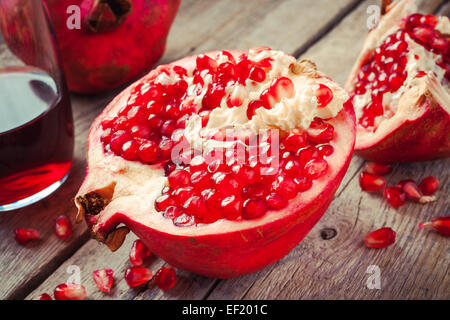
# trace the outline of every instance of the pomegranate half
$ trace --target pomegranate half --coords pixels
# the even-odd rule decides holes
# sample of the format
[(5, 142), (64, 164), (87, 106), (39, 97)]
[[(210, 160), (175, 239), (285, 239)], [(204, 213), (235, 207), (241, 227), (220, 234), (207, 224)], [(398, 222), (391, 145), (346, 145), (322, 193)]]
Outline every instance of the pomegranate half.
[[(180, 0), (44, 0), (52, 21), (57, 40), (58, 47), (68, 87), (72, 91), (85, 94), (91, 94), (114, 89), (142, 75), (157, 62), (164, 52), (167, 36), (180, 4)], [(33, 28), (32, 9), (27, 0), (3, 0), (3, 6), (9, 10), (1, 13), (0, 25), (5, 41), (14, 53), (29, 64), (48, 65), (45, 61), (41, 62), (42, 57), (35, 55), (29, 42)]]
[(256, 271), (280, 259), (298, 244), (323, 215), (348, 168), (355, 141), (355, 121), (353, 109), (345, 91), (327, 77), (318, 72), (312, 62), (305, 60), (298, 62), (292, 56), (263, 47), (246, 51), (218, 51), (185, 58), (157, 68), (125, 90), (110, 103), (92, 125), (88, 140), (88, 167), (85, 179), (75, 199), (79, 211), (78, 222), (84, 217), (91, 229), (93, 236), (115, 250), (121, 245), (129, 228), (143, 241), (150, 250), (173, 266), (213, 278), (229, 278)]
[(350, 93), (357, 119), (357, 138), (355, 148), (356, 153), (366, 159), (384, 163), (410, 161), (422, 161), (448, 157), (450, 153), (450, 24), (449, 18), (413, 13), (417, 10), (413, 0), (403, 0), (391, 4), (375, 29), (370, 31), (357, 61), (346, 84), (346, 90)]

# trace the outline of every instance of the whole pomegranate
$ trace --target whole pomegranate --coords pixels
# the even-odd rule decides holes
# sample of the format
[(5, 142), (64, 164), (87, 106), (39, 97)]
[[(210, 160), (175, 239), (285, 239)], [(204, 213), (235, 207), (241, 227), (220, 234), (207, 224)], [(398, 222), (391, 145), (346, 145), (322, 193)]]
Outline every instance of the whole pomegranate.
[[(158, 61), (164, 51), (168, 33), (179, 6), (180, 0), (44, 0), (52, 21), (63, 66), (68, 86), (71, 91), (82, 93), (96, 93), (112, 89), (124, 84), (142, 74)], [(5, 22), (1, 25), (5, 40), (15, 53), (27, 63), (31, 63), (35, 58), (32, 52), (23, 50), (26, 46), (28, 31), (24, 28), (18, 26), (18, 21), (25, 21), (26, 17), (31, 15), (26, 0), (3, 0), (10, 3), (14, 9), (4, 13)]]
[(173, 266), (211, 277), (228, 278), (256, 271), (281, 258), (297, 245), (321, 217), (329, 205), (349, 165), (355, 140), (355, 121), (352, 105), (345, 102), (349, 96), (337, 84), (316, 70), (312, 62), (305, 60), (298, 62), (292, 56), (265, 47), (252, 49), (248, 52), (223, 50), (189, 57), (157, 68), (117, 96), (94, 122), (89, 135), (88, 168), (86, 177), (75, 199), (79, 211), (78, 220), (85, 218), (94, 236), (114, 250), (120, 246), (129, 228), (136, 233), (150, 250)]
[(346, 84), (346, 90), (350, 92), (357, 119), (357, 137), (355, 151), (364, 158), (384, 163), (406, 161), (421, 161), (450, 157), (450, 18), (418, 14), (413, 0), (402, 0), (391, 4), (376, 28), (370, 31), (358, 60)]

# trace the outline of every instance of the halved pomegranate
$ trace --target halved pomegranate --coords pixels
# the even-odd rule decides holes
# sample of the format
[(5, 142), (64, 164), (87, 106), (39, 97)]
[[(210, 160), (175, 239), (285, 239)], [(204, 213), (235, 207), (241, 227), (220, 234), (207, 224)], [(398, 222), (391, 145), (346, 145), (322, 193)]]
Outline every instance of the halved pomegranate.
[[(265, 48), (256, 48), (249, 51), (219, 51), (190, 57), (159, 67), (121, 93), (93, 123), (88, 140), (88, 168), (86, 178), (76, 197), (76, 204), (79, 210), (78, 221), (85, 217), (95, 237), (114, 250), (120, 246), (129, 228), (138, 235), (150, 250), (175, 267), (211, 277), (228, 278), (256, 271), (286, 255), (306, 235), (326, 210), (348, 167), (353, 150), (355, 135), (354, 113), (346, 93), (327, 77), (318, 72), (313, 63), (305, 60), (298, 62), (292, 56)], [(127, 226), (115, 229), (120, 223)]]
[(346, 89), (351, 95), (350, 99), (354, 106), (357, 119), (357, 138), (355, 148), (356, 153), (366, 159), (381, 162), (422, 161), (450, 157), (450, 84), (450, 22), (448, 18), (417, 14), (414, 0), (403, 0), (394, 3), (387, 8), (387, 12), (380, 21), (377, 27), (370, 31), (357, 61), (346, 84)]

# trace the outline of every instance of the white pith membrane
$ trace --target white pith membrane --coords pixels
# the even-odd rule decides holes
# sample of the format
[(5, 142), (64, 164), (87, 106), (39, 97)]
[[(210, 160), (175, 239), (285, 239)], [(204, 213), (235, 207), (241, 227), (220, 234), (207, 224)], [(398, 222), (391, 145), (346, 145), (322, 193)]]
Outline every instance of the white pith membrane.
[[(375, 124), (366, 128), (359, 124), (359, 120), (363, 112), (362, 108), (372, 101), (371, 95), (372, 91), (367, 90), (364, 94), (354, 96), (353, 101), (357, 122), (357, 137), (355, 149), (359, 149), (371, 145), (390, 133), (407, 120), (413, 120), (418, 118), (426, 112), (428, 108), (419, 108), (424, 96), (431, 94), (443, 109), (450, 113), (450, 83), (444, 76), (446, 70), (436, 63), (441, 56), (430, 51), (406, 34), (405, 40), (408, 44), (407, 61), (406, 69), (407, 77), (400, 88), (394, 92), (386, 92), (383, 96), (383, 104), (384, 114), (375, 118)], [(398, 34), (406, 17), (418, 11), (413, 0), (405, 0), (396, 3), (383, 17), (377, 27), (370, 31), (362, 50), (359, 58), (346, 85), (347, 92), (353, 92), (360, 69), (363, 65), (368, 53), (380, 47), (388, 36)], [(446, 17), (438, 17), (438, 22), (434, 29), (446, 36), (450, 34), (450, 20)], [(419, 72), (426, 72), (423, 76), (417, 77)]]
[[(251, 220), (240, 220), (236, 221), (221, 219), (213, 223), (204, 224), (200, 223), (189, 227), (177, 227), (168, 219), (155, 209), (155, 200), (168, 183), (161, 164), (148, 165), (135, 161), (129, 161), (110, 153), (106, 155), (103, 147), (90, 147), (88, 154), (88, 173), (78, 195), (82, 195), (114, 184), (114, 193), (111, 201), (98, 216), (98, 220), (93, 228), (94, 232), (102, 228), (104, 223), (118, 212), (128, 215), (131, 219), (148, 227), (172, 234), (189, 235), (217, 234), (257, 227), (279, 219), (286, 215), (298, 212), (324, 191), (342, 170), (352, 150), (354, 139), (353, 123), (343, 106), (348, 97), (346, 93), (328, 78), (317, 72), (310, 62), (301, 64), (301, 71), (297, 74), (292, 73), (290, 66), (297, 63), (294, 58), (281, 52), (268, 50), (250, 50), (249, 59), (256, 61), (269, 57), (273, 58), (271, 71), (266, 75), (266, 79), (261, 84), (248, 79), (244, 91), (242, 86), (236, 85), (226, 89), (226, 93), (239, 92), (239, 97), (243, 102), (241, 106), (229, 108), (226, 104), (227, 93), (221, 102), (221, 106), (211, 112), (206, 129), (201, 127), (201, 120), (195, 113), (186, 123), (185, 137), (193, 147), (207, 149), (210, 141), (206, 138), (211, 131), (224, 128), (248, 129), (253, 130), (257, 129), (274, 128), (286, 131), (296, 128), (305, 129), (315, 117), (323, 118), (334, 127), (334, 139), (328, 143), (336, 150), (326, 158), (329, 167), (326, 175), (313, 181), (312, 188), (305, 192), (299, 193), (294, 199), (288, 200), (288, 206), (280, 210), (268, 210), (262, 217)], [(270, 86), (273, 80), (283, 76), (290, 78), (294, 84), (295, 92), (293, 98), (283, 98), (270, 109), (258, 108), (251, 120), (247, 119), (246, 112), (249, 101), (257, 99), (262, 92)], [(93, 124), (89, 137), (90, 144), (99, 144), (103, 130), (100, 124), (103, 120), (115, 116), (126, 104), (134, 86), (144, 80), (152, 77), (153, 73), (134, 84), (119, 95), (104, 112)], [(333, 91), (333, 99), (325, 108), (317, 108), (317, 100), (314, 93), (319, 84), (325, 84)], [(192, 85), (192, 74), (195, 67), (195, 59), (187, 58), (174, 63), (187, 69), (188, 95), (196, 90)], [(178, 80), (178, 75), (161, 73), (154, 81), (161, 83), (172, 83)], [(228, 58), (224, 55), (215, 52), (206, 54), (210, 57), (217, 59), (218, 63)], [(199, 95), (192, 95), (195, 104), (200, 104), (205, 90)], [(202, 77), (205, 82), (204, 89), (212, 78), (205, 73)], [(230, 51), (236, 59), (242, 52)], [(81, 204), (77, 203), (78, 208), (82, 210)]]

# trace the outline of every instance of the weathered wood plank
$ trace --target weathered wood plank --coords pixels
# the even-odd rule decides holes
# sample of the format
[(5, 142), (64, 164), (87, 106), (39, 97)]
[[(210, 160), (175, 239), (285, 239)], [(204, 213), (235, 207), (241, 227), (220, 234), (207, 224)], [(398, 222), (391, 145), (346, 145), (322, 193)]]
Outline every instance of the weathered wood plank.
[[(442, 176), (448, 169), (449, 160), (410, 164), (399, 166), (389, 179), (391, 184), (408, 177), (419, 179), (429, 175), (441, 176), (442, 188), (439, 193), (439, 201), (425, 206), (410, 203), (397, 211), (388, 206), (381, 196), (361, 192), (357, 179), (348, 180), (363, 161), (355, 156), (347, 175), (348, 187), (344, 181), (339, 193), (322, 219), (298, 247), (282, 260), (256, 274), (220, 282), (208, 298), (213, 299), (336, 299), (347, 298), (351, 299), (386, 298), (430, 298), (449, 299), (449, 278), (448, 267), (450, 259), (447, 240), (434, 233), (419, 231), (417, 226), (420, 221), (429, 219), (434, 216), (448, 213), (449, 201), (446, 197), (448, 193), (448, 174)], [(304, 57), (310, 58), (317, 63), (319, 68), (342, 84), (346, 77), (358, 53), (365, 35), (366, 8), (371, 2), (366, 2), (349, 15), (332, 31), (318, 43), (305, 52)], [(362, 240), (367, 232), (385, 225), (393, 227), (399, 233), (396, 245), (385, 250), (369, 250), (364, 247)], [(368, 266), (373, 264), (378, 265), (382, 272), (382, 290), (368, 290), (365, 284), (368, 276), (365, 272)], [(439, 5), (441, 1), (422, 1), (420, 7), (422, 12), (433, 12)], [(336, 237), (327, 241), (320, 238), (320, 231), (324, 228), (333, 228), (338, 232)]]
[[(189, 53), (226, 47), (243, 48), (257, 46), (263, 44), (293, 52), (315, 37), (314, 35), (335, 22), (341, 15), (342, 10), (346, 10), (358, 1), (352, 0), (341, 1), (336, 7), (328, 8), (327, 1), (323, 0), (312, 3), (306, 0), (302, 1), (270, 1), (248, 1), (244, 2), (218, 1), (213, 2), (207, 1), (184, 1), (182, 7), (171, 32), (171, 36), (163, 62), (167, 62)], [(66, 267), (72, 264), (79, 264), (82, 269), (83, 275), (82, 279), (87, 288), (91, 298), (100, 298), (90, 278), (90, 274), (93, 269), (97, 268), (96, 261), (111, 261), (111, 265), (116, 265), (120, 262), (123, 266), (127, 265), (127, 254), (116, 253), (112, 256), (104, 250), (98, 251), (98, 245), (93, 241), (89, 241), (28, 297), (31, 298), (45, 291), (50, 291), (59, 283), (63, 281)], [(201, 299), (216, 280), (199, 277), (186, 273), (179, 273), (183, 280), (167, 293), (163, 294), (159, 291), (151, 290), (137, 297), (146, 299), (189, 298)], [(86, 107), (82, 113), (77, 113), (79, 118), (76, 128), (85, 134), (93, 118), (102, 109), (98, 107), (91, 111)], [(111, 296), (115, 299), (120, 298), (129, 299), (128, 293), (117, 289)], [(291, 13), (306, 9), (318, 14), (307, 13), (301, 20)], [(82, 97), (76, 97), (77, 104), (91, 104), (92, 98)], [(254, 30), (255, 34), (246, 34), (242, 30)], [(286, 24), (281, 25), (272, 21), (286, 21)], [(84, 169), (77, 169), (77, 173), (84, 174)], [(70, 191), (74, 191), (79, 184), (75, 184)], [(121, 288), (124, 280), (117, 284)], [(94, 258), (88, 253), (95, 252)], [(84, 139), (78, 143), (84, 145)], [(109, 94), (104, 102), (108, 102)], [(267, 32), (256, 31), (265, 29)], [(123, 271), (124, 266), (117, 274)]]

